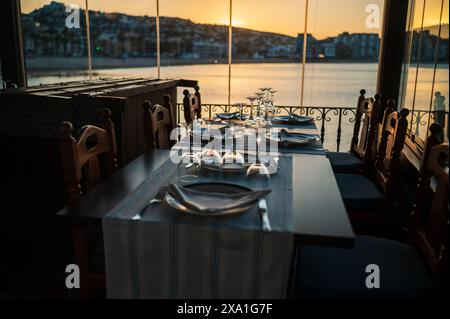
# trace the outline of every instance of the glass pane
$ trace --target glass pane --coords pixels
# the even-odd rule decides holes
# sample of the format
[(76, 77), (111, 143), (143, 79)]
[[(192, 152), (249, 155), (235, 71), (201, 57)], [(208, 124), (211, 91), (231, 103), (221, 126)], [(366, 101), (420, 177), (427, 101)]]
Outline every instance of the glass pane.
[[(326, 0), (309, 1), (306, 61), (303, 102), (303, 106), (332, 107), (347, 107), (354, 108), (361, 88), (367, 89), (367, 96), (375, 95), (380, 43), (381, 20), (384, 1), (346, 0), (342, 1)], [(250, 93), (261, 87), (271, 87), (278, 91), (275, 95), (275, 106), (299, 106), (301, 102), (301, 89), (304, 29), (305, 1), (278, 1), (275, 7), (271, 1), (242, 0), (234, 3), (233, 18), (245, 28), (266, 32), (247, 35), (248, 31), (237, 28), (233, 30), (233, 51), (232, 102), (241, 101)], [(325, 140), (325, 148), (336, 149), (336, 134), (338, 126), (338, 111), (327, 113)], [(351, 112), (347, 112), (342, 119), (341, 150), (348, 150), (352, 132)], [(252, 42), (246, 39), (251, 36)]]
[[(83, 0), (75, 0), (55, 2), (50, 0), (45, 1), (21, 0), (22, 22), (25, 61), (28, 79), (28, 85), (33, 85), (73, 80), (80, 80), (87, 79), (88, 64), (86, 42), (86, 29)], [(81, 10), (71, 9), (65, 9), (70, 5), (77, 5)]]
[(414, 99), (414, 112), (415, 118), (413, 121), (413, 133), (423, 141), (425, 141), (427, 137), (429, 114), (430, 107), (432, 103), (434, 74), (435, 72), (435, 63), (439, 34), (439, 24), (442, 4), (442, 0), (426, 0), (425, 10), (424, 11), (422, 31), (420, 33), (420, 44), (418, 58), (418, 70), (416, 87)]
[[(228, 97), (228, 38), (229, 0), (206, 1), (202, 0), (173, 0), (169, 1), (160, 1), (160, 18), (161, 58), (161, 78), (182, 78), (192, 80), (198, 80), (202, 96), (202, 103), (227, 103)], [(181, 87), (178, 92), (178, 102), (182, 102), (183, 96)]]
[(94, 77), (157, 77), (156, 62), (156, 0), (132, 0), (124, 1), (89, 0), (91, 41), (93, 56)]
[(367, 0), (346, 0), (342, 1), (326, 0), (310, 1), (309, 23), (308, 27), (314, 38), (310, 43), (310, 49), (307, 53), (307, 59), (311, 62), (308, 66), (305, 78), (305, 104), (310, 105), (348, 107), (354, 107), (360, 89), (366, 89), (368, 97), (375, 95), (380, 45), (380, 38), (384, 0), (375, 1)]
[(409, 24), (407, 32), (407, 40), (405, 56), (404, 70), (402, 82), (403, 82), (402, 96), (403, 96), (401, 103), (402, 106), (411, 110), (412, 112), (414, 105), (414, 95), (417, 71), (417, 65), (419, 49), (420, 32), (422, 25), (423, 10), (424, 4), (424, 0), (411, 1), (411, 6), (409, 14)]
[[(327, 0), (309, 1), (308, 14), (308, 29), (303, 102), (303, 106), (354, 107), (361, 88), (367, 89), (367, 96), (375, 95), (380, 43), (381, 20), (384, 1), (348, 0), (341, 1)], [(241, 0), (234, 3), (233, 19), (246, 29), (234, 28), (233, 35), (233, 47), (232, 102), (245, 101), (245, 96), (261, 87), (271, 87), (278, 91), (275, 95), (275, 106), (297, 106), (301, 104), (302, 71), (305, 1), (277, 1), (274, 7), (274, 1)], [(338, 117), (336, 112), (328, 112), (325, 136), (325, 148), (336, 149), (336, 134), (338, 126)], [(341, 143), (341, 150), (348, 150), (352, 132), (351, 112), (347, 112), (343, 117)], [(246, 28), (265, 32), (251, 33)]]
[(301, 71), (300, 56), (301, 48), (299, 44), (298, 35), (303, 32), (304, 26), (305, 0), (296, 1), (284, 0), (275, 1), (245, 0), (233, 2), (233, 57), (231, 103), (246, 102), (246, 97), (258, 91), (259, 88), (271, 88), (277, 91), (274, 97), (275, 105), (300, 105), (301, 80)]
[(446, 141), (448, 142), (448, 126), (449, 98), (449, 14), (448, 9), (450, 1), (446, 0), (444, 2), (439, 40), (437, 60), (435, 79), (434, 86), (434, 91), (431, 109), (431, 116), (430, 123), (437, 122), (443, 127), (445, 128)]

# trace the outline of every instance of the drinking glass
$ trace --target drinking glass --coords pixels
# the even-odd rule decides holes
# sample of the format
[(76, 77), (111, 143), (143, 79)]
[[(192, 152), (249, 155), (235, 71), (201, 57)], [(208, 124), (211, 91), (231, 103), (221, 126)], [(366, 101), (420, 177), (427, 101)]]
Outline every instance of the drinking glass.
[(257, 136), (256, 141), (257, 145), (256, 152), (256, 161), (248, 168), (246, 173), (246, 177), (249, 178), (256, 179), (254, 178), (266, 180), (270, 179), (270, 174), (269, 170), (266, 166), (260, 159), (259, 152), (261, 141), (261, 137)]
[(199, 172), (201, 165), (201, 161), (200, 157), (198, 153), (190, 152), (185, 152), (182, 156), (177, 166), (178, 176), (178, 181), (184, 183), (188, 183), (197, 182), (199, 179)]
[(219, 166), (222, 162), (222, 158), (219, 152), (216, 150), (212, 148), (204, 148), (201, 153), (200, 157), (203, 164)]
[(256, 101), (257, 97), (254, 95), (252, 95), (245, 98), (248, 99), (250, 103), (250, 115), (249, 120), (253, 120), (253, 110), (254, 102)]
[(222, 159), (222, 164), (225, 165), (230, 166), (243, 167), (245, 163), (245, 159), (244, 158), (241, 154), (236, 151), (235, 129), (235, 127), (231, 125), (230, 130), (229, 129), (230, 135), (227, 137), (232, 140), (232, 150), (225, 153)]

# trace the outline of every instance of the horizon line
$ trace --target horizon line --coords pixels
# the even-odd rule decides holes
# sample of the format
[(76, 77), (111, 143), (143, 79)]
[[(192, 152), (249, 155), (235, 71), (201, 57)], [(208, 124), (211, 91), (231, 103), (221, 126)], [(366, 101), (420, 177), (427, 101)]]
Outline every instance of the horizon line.
[[(273, 31), (267, 31), (250, 28), (252, 27), (235, 26), (231, 26), (233, 28), (251, 31), (288, 37), (295, 39), (300, 35), (303, 35), (303, 31), (297, 32), (297, 36), (293, 35), (286, 34)], [(228, 28), (229, 24), (217, 23), (197, 22), (189, 18), (185, 18), (181, 17), (160, 15), (160, 18), (167, 18), (178, 19), (192, 22), (194, 24), (201, 25), (218, 26), (222, 26)], [(376, 34), (380, 37), (379, 32), (357, 32), (341, 31), (341, 33), (325, 36), (320, 39), (315, 37), (311, 32), (307, 34), (311, 35), (317, 39), (315, 40), (326, 40), (327, 38), (331, 38), (336, 37), (343, 33), (356, 34)], [(131, 17), (141, 17), (156, 18), (156, 16), (142, 15), (137, 15), (125, 13), (117, 12), (110, 12), (94, 10), (89, 9), (89, 12), (97, 12), (105, 14), (112, 14), (123, 15)], [(22, 15), (28, 15), (35, 11), (51, 5), (52, 2), (57, 3), (66, 6), (64, 3), (57, 1), (52, 0), (49, 4), (45, 4), (40, 7), (37, 7), (27, 13), (21, 12)], [(80, 7), (80, 10), (85, 11), (85, 9)]]

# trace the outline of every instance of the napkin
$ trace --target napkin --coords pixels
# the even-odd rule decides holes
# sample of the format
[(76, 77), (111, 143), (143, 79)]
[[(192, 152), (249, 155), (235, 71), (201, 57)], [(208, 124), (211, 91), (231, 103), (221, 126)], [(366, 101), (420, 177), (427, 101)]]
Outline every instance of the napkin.
[(168, 186), (168, 193), (173, 197), (181, 204), (191, 209), (201, 213), (209, 213), (213, 214), (229, 210), (234, 208), (251, 205), (267, 195), (272, 191), (269, 189), (242, 192), (235, 194), (227, 194), (216, 192), (206, 192), (195, 190), (194, 189), (173, 184)]
[(278, 121), (289, 123), (303, 124), (306, 123), (311, 122), (313, 119), (311, 117), (298, 115), (294, 113), (292, 113), (287, 116), (281, 116), (274, 118)]
[(236, 119), (240, 118), (240, 112), (236, 112), (232, 113), (226, 113), (218, 114), (218, 117), (224, 119)]
[(281, 129), (279, 133), (280, 140), (281, 142), (285, 141), (293, 143), (297, 143), (306, 141), (311, 142), (317, 141), (319, 137), (320, 136), (316, 134), (298, 133), (291, 133), (284, 129)]

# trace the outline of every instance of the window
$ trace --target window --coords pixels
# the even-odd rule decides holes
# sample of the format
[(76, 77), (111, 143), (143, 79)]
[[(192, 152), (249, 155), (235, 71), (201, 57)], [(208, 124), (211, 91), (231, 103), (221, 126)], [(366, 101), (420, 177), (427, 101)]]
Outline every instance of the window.
[(400, 105), (411, 110), (409, 134), (419, 149), (423, 151), (423, 143), (426, 139), (429, 126), (434, 122), (438, 122), (445, 130), (448, 137), (448, 112), (449, 42), (449, 33), (448, 0), (416, 0), (411, 1), (408, 15), (407, 38), (402, 77)]
[[(35, 85), (43, 83), (50, 83), (66, 81), (68, 76), (73, 80), (83, 80), (88, 78), (87, 68), (88, 69), (86, 30), (85, 20), (82, 12), (78, 21), (76, 17), (71, 18), (67, 21), (69, 13), (65, 11), (71, 5), (75, 5), (84, 10), (84, 0), (74, 0), (58, 2), (46, 1), (39, 1), (39, 6), (35, 5), (37, 1), (29, 0), (21, 0), (23, 42), (24, 52), (28, 81), (28, 85)], [(79, 21), (79, 25), (75, 24)]]
[(301, 67), (297, 37), (304, 29), (305, 0), (292, 1), (288, 0), (269, 1), (251, 0), (233, 1), (233, 51), (232, 58), (233, 63), (231, 77), (231, 103), (249, 103), (245, 98), (262, 88), (271, 88), (275, 90), (274, 100), (276, 105), (299, 105), (301, 88)]
[(93, 69), (95, 77), (157, 77), (156, 60), (157, 55), (156, 44), (156, 0), (127, 0), (125, 7), (123, 1), (89, 0), (90, 22), (90, 31)]
[[(213, 103), (226, 104), (228, 93), (227, 81), (228, 75), (228, 35), (229, 13), (229, 0), (216, 0), (212, 1), (196, 0), (172, 0), (168, 1), (160, 1), (160, 32), (161, 54), (161, 78), (181, 78), (198, 80), (201, 87), (202, 97), (202, 103)], [(184, 96), (179, 89), (178, 98), (180, 102)]]

